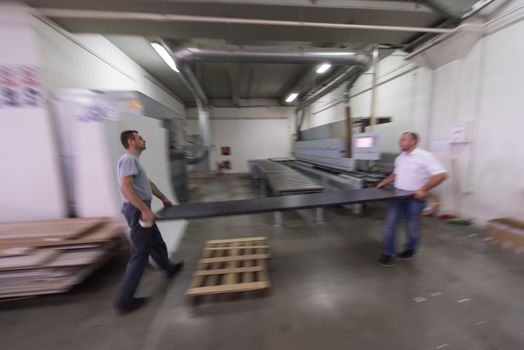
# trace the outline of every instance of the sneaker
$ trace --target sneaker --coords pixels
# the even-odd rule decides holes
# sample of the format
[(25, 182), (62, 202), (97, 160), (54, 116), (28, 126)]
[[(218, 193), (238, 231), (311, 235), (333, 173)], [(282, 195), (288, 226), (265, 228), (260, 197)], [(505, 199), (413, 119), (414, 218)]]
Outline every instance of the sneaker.
[(183, 267), (184, 265), (184, 261), (182, 260), (177, 262), (171, 267), (172, 268), (165, 273), (167, 273), (167, 277), (170, 278), (174, 277)]
[(405, 250), (397, 255), (398, 257), (403, 259), (406, 260), (411, 260), (413, 259), (415, 254), (415, 250)]
[(380, 258), (378, 260), (378, 265), (382, 267), (391, 267), (393, 264), (393, 256), (385, 254), (382, 254)]
[(118, 305), (115, 304), (114, 309), (115, 307), (116, 312), (121, 315), (127, 314), (136, 310), (140, 308), (146, 304), (147, 298), (134, 298), (132, 302), (128, 305), (124, 306)]

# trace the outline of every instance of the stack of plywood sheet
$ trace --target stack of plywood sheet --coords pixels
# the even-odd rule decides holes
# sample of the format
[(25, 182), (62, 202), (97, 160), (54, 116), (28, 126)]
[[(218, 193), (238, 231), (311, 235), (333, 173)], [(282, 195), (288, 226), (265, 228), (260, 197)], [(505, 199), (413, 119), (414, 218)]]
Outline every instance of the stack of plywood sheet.
[(40, 221), (0, 224), (0, 298), (65, 292), (85, 279), (89, 274), (106, 261), (121, 244), (123, 227), (121, 223), (113, 220), (102, 218), (92, 219), (68, 219), (48, 221)]

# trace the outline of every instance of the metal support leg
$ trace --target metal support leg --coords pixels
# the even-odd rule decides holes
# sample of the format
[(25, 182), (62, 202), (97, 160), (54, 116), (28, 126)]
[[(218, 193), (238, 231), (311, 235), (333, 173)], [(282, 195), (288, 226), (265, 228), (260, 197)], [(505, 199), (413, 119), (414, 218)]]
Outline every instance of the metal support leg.
[(274, 225), (275, 227), (279, 227), (281, 226), (283, 221), (283, 217), (282, 212), (278, 211), (275, 211), (274, 214)]
[(319, 224), (323, 223), (324, 221), (323, 208), (321, 207), (319, 207), (315, 209), (316, 211), (316, 223)]

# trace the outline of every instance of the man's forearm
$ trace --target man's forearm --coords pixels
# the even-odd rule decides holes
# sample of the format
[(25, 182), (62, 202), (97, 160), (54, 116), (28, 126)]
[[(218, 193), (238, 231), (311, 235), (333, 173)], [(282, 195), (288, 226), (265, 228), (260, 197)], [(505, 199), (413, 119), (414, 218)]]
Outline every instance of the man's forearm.
[(153, 194), (162, 201), (168, 200), (167, 199), (167, 198), (158, 188), (151, 180), (150, 183), (150, 184)]
[(395, 180), (395, 174), (393, 173), (391, 174), (380, 182), (378, 185), (378, 187), (382, 187), (387, 185), (391, 183)]
[(132, 186), (122, 185), (122, 191), (124, 195), (130, 203), (141, 211), (143, 212), (149, 209), (149, 208), (143, 200), (137, 195)]
[(440, 173), (442, 174), (433, 175), (426, 185), (422, 187), (422, 190), (426, 192), (437, 186), (443, 182), (447, 177), (447, 173)]

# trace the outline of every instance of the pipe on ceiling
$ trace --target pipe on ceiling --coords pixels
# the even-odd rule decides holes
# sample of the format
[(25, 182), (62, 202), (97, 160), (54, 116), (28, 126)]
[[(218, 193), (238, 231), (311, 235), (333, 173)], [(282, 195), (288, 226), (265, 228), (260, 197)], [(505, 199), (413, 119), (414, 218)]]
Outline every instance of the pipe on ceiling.
[(256, 48), (249, 48), (238, 46), (228, 46), (226, 47), (186, 47), (175, 50), (173, 56), (176, 62), (212, 61), (233, 62), (279, 63), (294, 64), (313, 64), (327, 62), (334, 65), (354, 65), (369, 64), (370, 60), (369, 55), (357, 52), (340, 49), (295, 48), (289, 48), (283, 49), (278, 47)]
[(191, 155), (187, 154), (186, 157), (188, 164), (196, 164), (200, 162), (208, 155), (210, 146), (209, 106), (209, 102), (205, 93), (195, 77), (191, 68), (188, 64), (182, 62), (177, 64), (182, 79), (196, 100), (199, 125), (202, 138), (202, 147), (197, 154)]
[(357, 65), (349, 67), (337, 76), (324, 86), (305, 98), (304, 100), (300, 101), (296, 108), (297, 112), (301, 110), (306, 108), (319, 99), (334, 90), (353, 76), (355, 75), (359, 75), (366, 71), (369, 67), (369, 63), (361, 65)]

